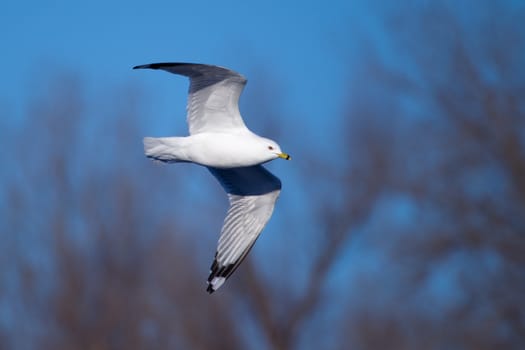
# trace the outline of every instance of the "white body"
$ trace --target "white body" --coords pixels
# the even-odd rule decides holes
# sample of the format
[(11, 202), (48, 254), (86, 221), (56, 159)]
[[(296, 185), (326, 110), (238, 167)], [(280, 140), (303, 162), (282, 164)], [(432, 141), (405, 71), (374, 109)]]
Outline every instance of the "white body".
[[(185, 137), (172, 137), (154, 138), (148, 137), (144, 139), (145, 153), (148, 157), (167, 162), (190, 162), (210, 167), (221, 168), (232, 168), (250, 166), (264, 163), (277, 158), (281, 152), (279, 146), (272, 141), (261, 137), (249, 131), (243, 131), (233, 134), (205, 132)], [(270, 152), (268, 147), (272, 147), (275, 152)]]

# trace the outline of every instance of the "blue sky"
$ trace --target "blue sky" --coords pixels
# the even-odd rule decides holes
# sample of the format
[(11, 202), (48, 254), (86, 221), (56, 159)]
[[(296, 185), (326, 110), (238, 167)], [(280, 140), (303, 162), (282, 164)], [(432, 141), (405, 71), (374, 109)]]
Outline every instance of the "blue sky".
[[(226, 66), (245, 74), (249, 81), (248, 89), (256, 89), (261, 78), (279, 82), (278, 92), (283, 111), (289, 115), (291, 120), (325, 120), (328, 127), (330, 117), (340, 111), (348, 65), (351, 61), (352, 44), (357, 34), (373, 21), (370, 10), (360, 1), (333, 1), (320, 3), (316, 1), (260, 2), (232, 1), (151, 1), (99, 1), (81, 2), (59, 1), (10, 1), (4, 3), (0, 18), (0, 40), (2, 47), (1, 61), (3, 69), (0, 87), (0, 104), (19, 111), (30, 92), (48, 77), (62, 70), (79, 74), (90, 87), (119, 85), (128, 82), (139, 82), (155, 88), (156, 102), (167, 108), (180, 103), (184, 105), (185, 96), (177, 92), (187, 89), (186, 82), (175, 83), (173, 79), (154, 74), (138, 74), (130, 69), (133, 65), (163, 61), (183, 61), (207, 63)], [(267, 75), (254, 76), (254, 71), (263, 70)], [(161, 109), (160, 113), (174, 113)]]

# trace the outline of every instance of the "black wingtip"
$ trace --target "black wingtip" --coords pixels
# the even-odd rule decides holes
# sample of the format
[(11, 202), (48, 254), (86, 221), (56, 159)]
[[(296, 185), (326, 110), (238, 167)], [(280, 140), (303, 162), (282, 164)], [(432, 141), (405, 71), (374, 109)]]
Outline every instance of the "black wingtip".
[(148, 64), (144, 65), (138, 65), (133, 67), (132, 69), (139, 69), (150, 68), (150, 65)]
[(190, 63), (170, 62), (163, 62), (159, 63), (154, 63), (134, 66), (133, 69), (159, 69), (172, 67), (188, 65), (193, 65)]
[(208, 283), (208, 286), (206, 290), (210, 295), (215, 291), (210, 283), (209, 285)]

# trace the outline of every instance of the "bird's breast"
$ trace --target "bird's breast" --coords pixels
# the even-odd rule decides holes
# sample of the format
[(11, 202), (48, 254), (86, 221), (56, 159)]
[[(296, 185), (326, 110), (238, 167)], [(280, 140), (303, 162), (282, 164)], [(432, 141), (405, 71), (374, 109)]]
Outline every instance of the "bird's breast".
[(210, 167), (223, 168), (245, 167), (260, 164), (270, 160), (266, 154), (261, 154), (261, 149), (263, 148), (256, 138), (248, 134), (233, 135), (229, 134), (205, 133), (192, 135), (188, 137), (187, 154), (191, 161), (195, 163)]

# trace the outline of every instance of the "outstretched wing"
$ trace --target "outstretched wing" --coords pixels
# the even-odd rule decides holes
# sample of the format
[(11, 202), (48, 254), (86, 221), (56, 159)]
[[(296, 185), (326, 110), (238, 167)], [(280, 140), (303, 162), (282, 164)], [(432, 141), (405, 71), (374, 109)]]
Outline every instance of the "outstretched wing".
[(156, 63), (133, 67), (136, 69), (159, 69), (189, 77), (190, 81), (189, 93), (187, 107), (187, 120), (190, 135), (205, 132), (221, 132), (225, 131), (230, 133), (236, 129), (247, 130), (238, 109), (238, 100), (247, 81), (243, 76), (231, 70), (218, 66), (188, 63)]
[(247, 255), (270, 218), (281, 189), (281, 181), (261, 165), (248, 167), (226, 169), (208, 168), (221, 184), (227, 193), (230, 201), (230, 206), (222, 228), (215, 257), (207, 283), (208, 283), (207, 292), (214, 293), (236, 269)]

